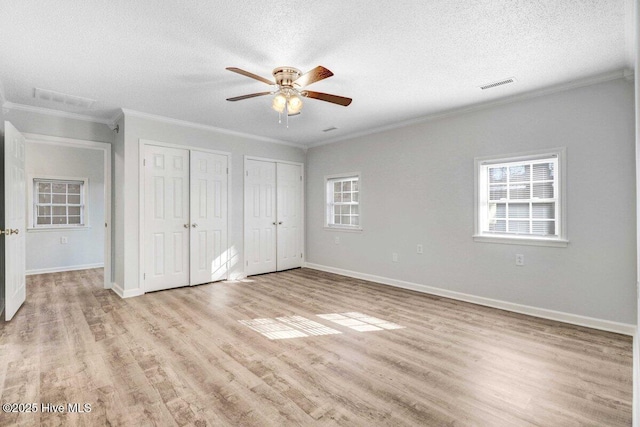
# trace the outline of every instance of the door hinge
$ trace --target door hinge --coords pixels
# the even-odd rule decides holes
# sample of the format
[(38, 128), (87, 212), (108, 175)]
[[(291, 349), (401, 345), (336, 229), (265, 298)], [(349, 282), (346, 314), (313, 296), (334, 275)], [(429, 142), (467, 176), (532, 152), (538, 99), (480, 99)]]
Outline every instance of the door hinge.
[(146, 273), (143, 273), (143, 280), (146, 280)]
[(143, 159), (143, 166), (146, 166), (146, 159)]
[(300, 258), (304, 257), (303, 256), (302, 252), (300, 255)]
[(109, 227), (108, 226), (106, 222), (105, 223), (105, 228)]
[(248, 178), (249, 174), (249, 171), (246, 171), (246, 175)]
[(227, 176), (229, 173), (229, 169), (227, 166), (226, 170)]
[(300, 180), (301, 182), (303, 177), (301, 176), (300, 176)]
[(248, 266), (248, 261), (246, 261), (246, 266)]

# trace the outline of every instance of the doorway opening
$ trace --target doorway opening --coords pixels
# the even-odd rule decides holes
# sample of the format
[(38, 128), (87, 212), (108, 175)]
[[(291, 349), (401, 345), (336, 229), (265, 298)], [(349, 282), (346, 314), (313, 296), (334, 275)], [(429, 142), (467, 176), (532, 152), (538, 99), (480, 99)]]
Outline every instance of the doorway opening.
[(103, 288), (108, 289), (112, 288), (111, 213), (111, 144), (107, 143), (24, 133), (26, 144), (25, 176), (27, 221), (26, 238), (26, 275), (103, 268)]

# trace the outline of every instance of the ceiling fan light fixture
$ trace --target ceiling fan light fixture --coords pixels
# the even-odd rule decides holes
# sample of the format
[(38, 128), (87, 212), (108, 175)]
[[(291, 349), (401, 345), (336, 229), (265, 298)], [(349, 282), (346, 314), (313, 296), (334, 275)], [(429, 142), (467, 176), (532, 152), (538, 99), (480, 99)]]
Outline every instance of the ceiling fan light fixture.
[(294, 94), (289, 97), (287, 104), (287, 107), (289, 114), (294, 114), (299, 113), (303, 106), (303, 103), (301, 99), (298, 95)]
[(272, 104), (272, 108), (280, 113), (282, 113), (284, 110), (287, 103), (287, 99), (284, 94), (280, 93), (278, 93), (274, 98)]

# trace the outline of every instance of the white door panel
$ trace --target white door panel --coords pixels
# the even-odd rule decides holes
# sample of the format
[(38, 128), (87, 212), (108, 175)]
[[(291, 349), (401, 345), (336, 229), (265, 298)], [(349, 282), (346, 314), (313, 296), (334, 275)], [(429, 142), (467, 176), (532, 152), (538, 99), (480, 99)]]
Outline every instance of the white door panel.
[(25, 203), (26, 199), (25, 156), (25, 137), (9, 122), (5, 122), (4, 159), (4, 201), (5, 233), (2, 238), (4, 242), (5, 266), (4, 286), (5, 294), (5, 320), (11, 320), (26, 299), (26, 281), (25, 277), (26, 257), (25, 247), (26, 233)]
[(228, 270), (227, 229), (227, 189), (228, 173), (227, 156), (193, 150), (191, 154), (191, 245), (191, 285), (201, 284), (226, 279)]
[(247, 246), (246, 275), (252, 275), (276, 271), (276, 200), (276, 165), (272, 162), (253, 160), (246, 160), (245, 171), (245, 238)]
[(145, 192), (144, 213), (145, 233), (145, 291), (153, 291), (189, 285), (189, 233), (191, 228), (189, 218), (189, 151), (178, 149), (145, 145)]
[(263, 160), (246, 160), (245, 167), (245, 240), (247, 257), (245, 269), (246, 275), (252, 275), (301, 267), (302, 263), (302, 166)]
[(302, 239), (301, 235), (302, 221), (301, 215), (302, 211), (301, 202), (302, 175), (301, 166), (282, 163), (277, 163), (277, 216), (278, 220), (277, 233), (277, 271), (300, 267), (302, 264), (302, 252), (301, 247)]

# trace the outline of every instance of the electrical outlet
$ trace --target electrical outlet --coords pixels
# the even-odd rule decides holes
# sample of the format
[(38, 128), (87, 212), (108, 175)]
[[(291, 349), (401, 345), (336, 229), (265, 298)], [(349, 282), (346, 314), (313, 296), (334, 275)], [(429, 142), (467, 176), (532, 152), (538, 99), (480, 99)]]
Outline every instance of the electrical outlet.
[(393, 254), (392, 252), (392, 261), (394, 262), (398, 262), (398, 254), (394, 252)]
[(64, 236), (60, 238), (60, 243), (63, 244), (68, 244), (68, 237)]
[(336, 245), (340, 244), (340, 238), (339, 236), (335, 236), (334, 238), (334, 242)]
[(515, 258), (515, 262), (516, 266), (524, 266), (524, 255), (522, 254), (516, 254)]
[(417, 251), (416, 249), (417, 254), (423, 254), (423, 246), (422, 244), (418, 244), (417, 247)]

